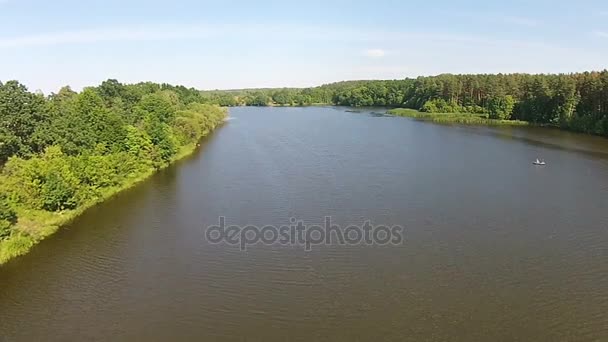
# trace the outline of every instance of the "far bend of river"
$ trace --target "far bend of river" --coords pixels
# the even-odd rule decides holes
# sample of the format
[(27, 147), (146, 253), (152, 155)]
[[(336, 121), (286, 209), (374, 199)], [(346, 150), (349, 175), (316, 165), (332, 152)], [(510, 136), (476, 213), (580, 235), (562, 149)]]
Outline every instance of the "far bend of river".
[[(337, 107), (309, 108), (231, 108), (233, 119), (204, 140), (196, 154), (153, 176), (149, 180), (92, 209), (25, 256), (0, 268), (0, 341), (389, 341), (608, 341), (608, 139), (537, 128), (448, 126), (374, 114), (370, 109), (355, 113)], [(302, 246), (256, 245), (244, 250), (225, 244), (208, 244), (203, 230), (224, 215), (228, 224), (285, 225), (292, 216), (309, 224), (321, 223), (326, 215), (343, 227), (370, 219), (372, 224), (403, 225), (405, 241), (399, 245), (315, 246), (307, 253)], [(535, 157), (545, 158), (547, 167), (532, 166)]]

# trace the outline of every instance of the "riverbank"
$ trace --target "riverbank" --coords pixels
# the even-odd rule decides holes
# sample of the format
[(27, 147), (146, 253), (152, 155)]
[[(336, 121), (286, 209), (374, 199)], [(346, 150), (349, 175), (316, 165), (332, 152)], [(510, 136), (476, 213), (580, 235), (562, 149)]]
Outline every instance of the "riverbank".
[[(551, 129), (531, 127), (498, 129), (494, 126), (460, 126), (475, 129), (463, 129), (404, 118), (381, 118), (374, 114), (387, 111), (360, 109), (360, 113), (347, 113), (345, 107), (268, 108), (242, 107), (229, 109), (234, 120), (207, 137), (199, 151), (89, 211), (34, 248), (31, 253), (0, 267), (0, 330), (5, 341), (43, 341), (52, 325), (54, 339), (85, 340), (95, 335), (110, 340), (215, 340), (220, 336), (233, 341), (256, 331), (268, 341), (282, 341), (287, 330), (305, 335), (311, 326), (338, 341), (348, 326), (352, 339), (363, 336), (370, 340), (392, 331), (386, 339), (408, 336), (421, 341), (433, 333), (448, 340), (460, 321), (474, 335), (461, 338), (474, 340), (480, 323), (491, 335), (488, 339), (554, 340), (580, 331), (591, 339), (605, 336), (605, 325), (598, 318), (608, 307), (603, 299), (608, 259), (597, 257), (608, 241), (605, 231), (605, 186), (608, 175), (608, 140)], [(405, 225), (407, 230), (404, 244), (341, 246), (335, 237), (331, 246), (312, 245), (310, 253), (300, 244), (260, 243), (240, 253), (239, 247), (205, 241), (204, 228), (218, 223), (218, 216), (226, 216), (226, 224), (282, 225), (292, 216), (308, 226), (322, 222), (325, 215), (332, 215), (331, 223), (342, 228), (369, 220), (372, 225)], [(540, 313), (540, 329), (521, 329)], [(411, 291), (398, 290), (386, 297), (382, 287), (400, 289), (406, 280)], [(357, 320), (336, 321), (335, 308)], [(538, 156), (546, 159), (548, 167), (536, 167), (530, 163)], [(395, 311), (409, 315), (406, 322), (393, 320)], [(365, 324), (371, 315), (384, 315), (371, 326)], [(245, 315), (240, 308), (256, 308), (259, 314)], [(364, 308), (353, 300), (367, 293)], [(431, 321), (423, 312), (441, 312)], [(563, 308), (573, 308), (572, 315), (563, 316)], [(277, 329), (262, 329), (275, 323)], [(499, 321), (505, 329), (495, 329)]]
[[(103, 189), (95, 199), (82, 203), (77, 209), (54, 212), (50, 212), (45, 210), (22, 208), (17, 208), (18, 221), (13, 228), (15, 232), (8, 238), (4, 240), (0, 240), (0, 265), (4, 264), (9, 261), (15, 258), (26, 254), (36, 245), (85, 212), (89, 209), (109, 199), (115, 195), (123, 191), (133, 187), (145, 180), (157, 172), (167, 167), (175, 162), (188, 156), (195, 152), (199, 145), (197, 141), (181, 147), (177, 153), (171, 158), (169, 162), (163, 164), (159, 167), (150, 167), (137, 174), (133, 174), (123, 183), (118, 186)], [(225, 122), (225, 119), (212, 126), (211, 130), (205, 131), (199, 140), (209, 135), (212, 131)]]
[(522, 126), (531, 125), (527, 122), (518, 120), (506, 120), (490, 119), (485, 116), (485, 114), (461, 113), (431, 113), (421, 112), (413, 109), (401, 108), (388, 110), (387, 113), (392, 115), (412, 118), (440, 123), (454, 123), (472, 125), (501, 125)]

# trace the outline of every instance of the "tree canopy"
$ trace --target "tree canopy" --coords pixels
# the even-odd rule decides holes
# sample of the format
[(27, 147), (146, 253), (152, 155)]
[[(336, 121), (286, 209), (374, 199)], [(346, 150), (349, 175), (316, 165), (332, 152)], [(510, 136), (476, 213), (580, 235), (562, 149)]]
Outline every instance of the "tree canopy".
[(15, 228), (22, 218), (28, 220), (46, 213), (77, 209), (95, 202), (106, 194), (128, 185), (131, 181), (167, 164), (185, 147), (191, 146), (220, 123), (226, 112), (218, 106), (207, 104), (199, 91), (179, 86), (149, 83), (123, 84), (115, 80), (108, 80), (96, 87), (86, 88), (78, 93), (67, 86), (49, 96), (29, 92), (26, 87), (15, 80), (0, 84), (0, 242), (14, 234), (27, 235), (36, 234), (35, 230), (19, 231)]
[(434, 113), (467, 113), (484, 114), (489, 118), (508, 120), (520, 120), (540, 124), (547, 124), (582, 132), (608, 136), (608, 70), (598, 72), (590, 72), (566, 74), (503, 74), (457, 75), (449, 74), (411, 79), (375, 81), (350, 81), (333, 83), (312, 88), (293, 88), (215, 91), (201, 93), (206, 102), (227, 105), (299, 105), (328, 104), (348, 106), (372, 106), (409, 108)]

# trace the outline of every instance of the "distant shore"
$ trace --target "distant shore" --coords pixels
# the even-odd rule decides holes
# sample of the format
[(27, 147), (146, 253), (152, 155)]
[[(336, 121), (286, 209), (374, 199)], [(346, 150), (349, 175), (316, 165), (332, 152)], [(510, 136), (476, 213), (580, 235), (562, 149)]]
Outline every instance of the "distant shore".
[(396, 116), (409, 117), (421, 120), (430, 121), (440, 123), (454, 123), (472, 125), (494, 125), (517, 126), (526, 126), (531, 124), (529, 122), (517, 120), (509, 120), (489, 119), (484, 114), (462, 113), (433, 113), (421, 112), (413, 109), (401, 108), (387, 110), (387, 113)]

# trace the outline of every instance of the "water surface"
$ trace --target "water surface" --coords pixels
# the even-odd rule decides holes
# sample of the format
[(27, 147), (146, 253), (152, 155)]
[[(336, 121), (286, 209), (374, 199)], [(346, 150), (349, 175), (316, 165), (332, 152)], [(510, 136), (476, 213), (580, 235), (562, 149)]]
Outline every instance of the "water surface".
[[(374, 114), (370, 111), (348, 112), (343, 108), (232, 108), (233, 119), (206, 139), (197, 154), (163, 171), (138, 186), (89, 211), (27, 255), (0, 268), (0, 341), (136, 340), (155, 341), (182, 340), (259, 341), (314, 340), (343, 341), (361, 340), (462, 341), (594, 341), (608, 339), (608, 140), (549, 129), (496, 127), (448, 126)], [(308, 252), (297, 246), (252, 246), (245, 253), (232, 246), (206, 244), (203, 229), (225, 215), (230, 224), (287, 224), (292, 216), (311, 224), (321, 222), (326, 214), (343, 227), (369, 219), (373, 223), (406, 226), (404, 243), (399, 246), (319, 246)], [(531, 162), (538, 157), (546, 159), (548, 166), (535, 168)]]

